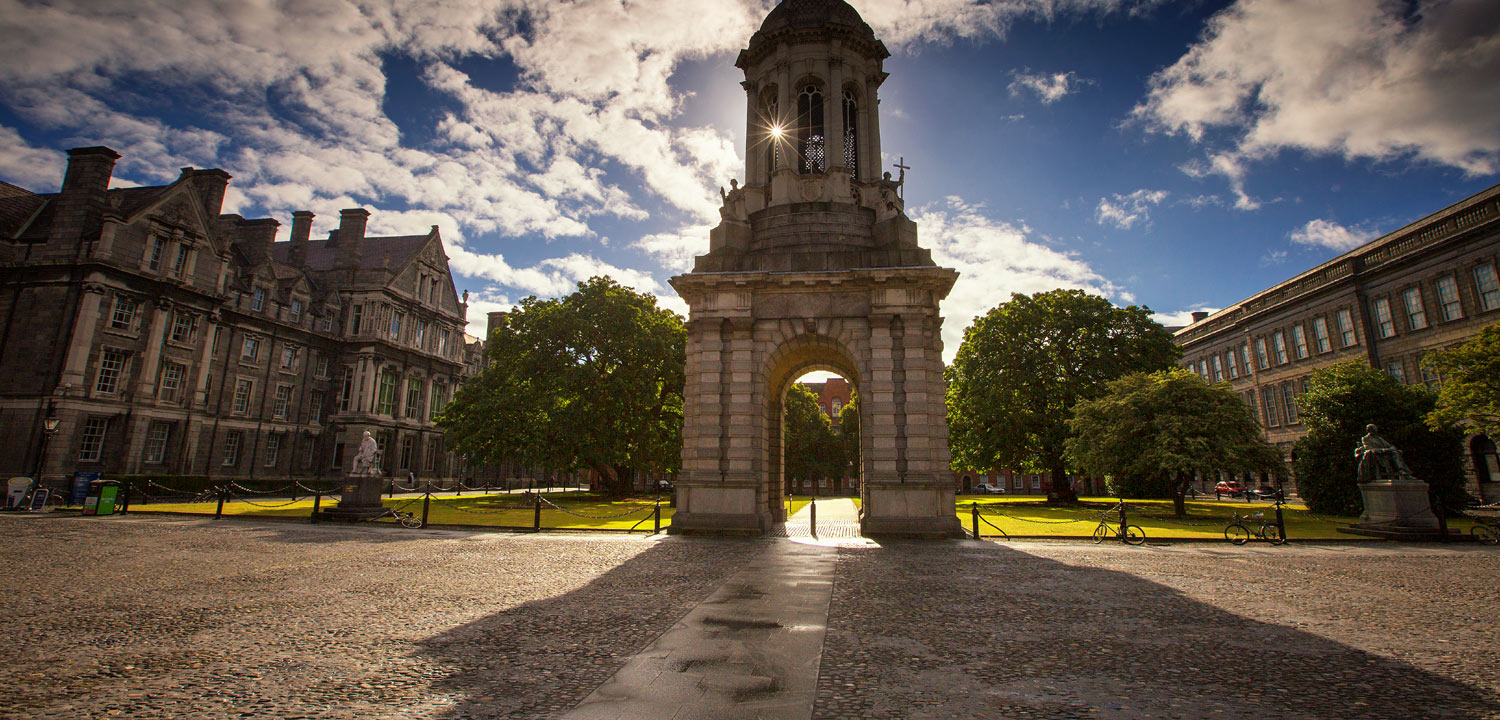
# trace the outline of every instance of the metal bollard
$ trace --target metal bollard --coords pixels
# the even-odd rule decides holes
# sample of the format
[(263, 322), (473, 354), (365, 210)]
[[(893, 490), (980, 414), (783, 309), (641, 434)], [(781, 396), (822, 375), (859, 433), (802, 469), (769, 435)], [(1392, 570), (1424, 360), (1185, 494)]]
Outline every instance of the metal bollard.
[(127, 479), (124, 482), (123, 491), (121, 495), (121, 501), (118, 513), (123, 515), (128, 513), (131, 499), (131, 493), (133, 484), (131, 480)]
[(660, 498), (658, 497), (655, 504), (654, 511), (654, 527), (653, 534), (659, 534), (661, 530), (661, 509)]
[(223, 509), (228, 493), (228, 485), (226, 484), (219, 489), (217, 507), (215, 515), (215, 519), (221, 519), (223, 514)]
[(979, 511), (976, 502), (971, 503), (973, 536), (975, 540), (980, 538), (979, 517)]
[(539, 533), (541, 530), (541, 518), (542, 506), (540, 494), (537, 494), (534, 499), (534, 522), (533, 531)]
[(816, 526), (817, 522), (816, 501), (815, 497), (810, 500), (810, 534), (815, 537), (817, 536)]
[(431, 481), (430, 478), (427, 482), (426, 490), (424, 497), (422, 511), (422, 526), (426, 527), (428, 523), (429, 510), (431, 494)]
[(1119, 536), (1122, 543), (1126, 542), (1127, 536), (1127, 531), (1126, 508), (1122, 500), (1120, 507), (1120, 515)]
[(320, 507), (322, 494), (321, 491), (317, 491), (314, 496), (314, 503), (312, 507), (312, 511), (310, 517), (310, 523), (316, 524), (319, 520)]
[(1283, 499), (1278, 495), (1275, 507), (1276, 523), (1280, 537), (1285, 541), (1287, 539), (1282, 509)]
[(388, 498), (394, 498), (394, 479), (391, 479), (388, 483)]

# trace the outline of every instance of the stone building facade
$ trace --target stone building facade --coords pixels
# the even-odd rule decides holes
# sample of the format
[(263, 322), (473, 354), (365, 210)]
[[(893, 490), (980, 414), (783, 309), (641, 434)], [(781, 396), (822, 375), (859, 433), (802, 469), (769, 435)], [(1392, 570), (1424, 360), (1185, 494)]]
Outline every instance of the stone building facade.
[(860, 396), (862, 531), (871, 535), (941, 536), (959, 534), (948, 456), (939, 306), (958, 274), (937, 266), (917, 241), (917, 226), (904, 214), (899, 180), (881, 172), (878, 89), (887, 76), (881, 64), (890, 54), (852, 7), (841, 0), (786, 0), (772, 10), (735, 63), (744, 72), (747, 114), (746, 183), (723, 192), (722, 222), (710, 232), (708, 254), (697, 257), (692, 272), (672, 279), (672, 285), (689, 305), (682, 462), (673, 532), (762, 532), (783, 518), (783, 399), (792, 382), (812, 370), (829, 370), (849, 380)]
[[(1175, 332), (1185, 366), (1212, 382), (1228, 381), (1254, 411), (1268, 439), (1289, 454), (1291, 444), (1305, 433), (1294, 402), (1309, 374), (1322, 367), (1355, 359), (1385, 371), (1403, 383), (1422, 383), (1434, 388), (1443, 381), (1423, 371), (1420, 360), (1425, 352), (1464, 342), (1482, 328), (1500, 320), (1500, 186), (1495, 186), (1410, 224), (1211, 315), (1197, 314), (1192, 324)], [(1474, 484), (1472, 491), (1490, 501), (1500, 499), (1500, 470), (1493, 439), (1481, 435), (1468, 437), (1467, 460)], [(1283, 479), (1292, 479), (1289, 467)]]
[[(230, 177), (225, 171), (187, 168), (169, 185), (109, 189), (117, 152), (101, 147), (72, 149), (61, 191), (37, 194), (0, 182), (0, 422), (16, 440), (0, 448), (0, 473), (29, 476), (38, 471), (54, 487), (79, 470), (116, 474), (199, 475), (245, 480), (329, 477), (344, 473), (365, 430), (381, 440), (386, 473), (441, 478), (453, 474), (453, 462), (430, 420), (463, 378), (465, 302), (456, 296), (438, 229), (407, 237), (367, 237), (365, 209), (342, 210), (338, 229), (320, 241), (311, 239), (312, 212), (293, 213), (290, 241), (276, 242), (280, 222), (270, 218), (249, 219), (219, 212)], [(46, 437), (44, 419), (57, 419), (56, 433)]]

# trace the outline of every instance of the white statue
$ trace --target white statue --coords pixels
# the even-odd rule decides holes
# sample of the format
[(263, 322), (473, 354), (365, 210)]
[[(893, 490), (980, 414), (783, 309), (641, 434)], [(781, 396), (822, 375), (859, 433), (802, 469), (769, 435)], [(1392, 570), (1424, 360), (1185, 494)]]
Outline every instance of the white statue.
[(377, 442), (368, 431), (364, 431), (360, 446), (360, 450), (354, 458), (351, 476), (365, 476), (380, 477), (378, 462), (379, 451)]

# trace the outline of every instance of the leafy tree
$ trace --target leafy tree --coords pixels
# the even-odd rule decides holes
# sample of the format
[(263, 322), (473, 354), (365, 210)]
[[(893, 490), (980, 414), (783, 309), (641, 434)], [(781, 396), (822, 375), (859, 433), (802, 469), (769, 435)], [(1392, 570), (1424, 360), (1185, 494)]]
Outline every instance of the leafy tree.
[(1313, 512), (1357, 516), (1363, 507), (1357, 484), (1357, 463), (1352, 452), (1370, 423), (1378, 425), (1380, 435), (1401, 450), (1415, 477), (1430, 484), (1430, 491), (1434, 499), (1457, 506), (1465, 499), (1461, 453), (1462, 432), (1449, 424), (1433, 429), (1424, 422), (1436, 405), (1436, 395), (1422, 386), (1402, 385), (1384, 373), (1358, 360), (1318, 370), (1307, 379), (1304, 393), (1297, 398), (1301, 420), (1309, 432), (1294, 445), (1293, 456), (1299, 494)]
[(686, 330), (679, 315), (657, 307), (654, 298), (622, 286), (605, 276), (579, 283), (577, 292), (551, 301), (527, 297), (493, 329), (485, 350), (487, 367), (463, 386), (437, 419), (449, 447), (476, 462), (496, 464), (508, 460), (560, 469), (593, 469), (611, 494), (624, 494), (630, 491), (630, 470), (675, 471), (680, 461)]
[(826, 478), (841, 478), (848, 465), (839, 436), (819, 408), (817, 396), (807, 387), (799, 383), (795, 383), (789, 388), (785, 402), (785, 476), (797, 487)]
[(1130, 373), (1167, 369), (1180, 355), (1168, 331), (1150, 318), (1148, 308), (1133, 306), (1118, 309), (1103, 298), (1075, 290), (1060, 289), (1028, 296), (1017, 294), (975, 321), (966, 331), (954, 363), (947, 369), (947, 404), (953, 467), (984, 470), (1011, 468), (1032, 472), (1049, 471), (1054, 479), (1048, 499), (1070, 502), (1077, 498), (1066, 482), (1065, 443), (1068, 436), (1067, 420), (1076, 403), (1103, 395), (1108, 382)]
[(1436, 430), (1453, 425), (1460, 425), (1493, 438), (1500, 438), (1500, 322), (1483, 329), (1467, 342), (1452, 348), (1428, 353), (1422, 361), (1428, 370), (1444, 379), (1438, 394), (1436, 409), (1426, 417), (1429, 427)]
[(858, 466), (861, 456), (860, 439), (859, 397), (857, 392), (851, 392), (850, 402), (841, 409), (838, 419), (838, 433), (842, 454), (842, 461), (846, 464), (842, 477), (858, 476), (859, 470)]
[(1194, 373), (1180, 368), (1128, 375), (1109, 383), (1107, 395), (1078, 403), (1068, 424), (1073, 436), (1066, 441), (1069, 462), (1089, 473), (1112, 476), (1111, 483), (1122, 497), (1172, 497), (1177, 516), (1185, 516), (1185, 495), (1196, 471), (1246, 471), (1271, 469), (1281, 463), (1281, 453), (1262, 438), (1260, 427), (1249, 410), (1227, 384), (1210, 385)]

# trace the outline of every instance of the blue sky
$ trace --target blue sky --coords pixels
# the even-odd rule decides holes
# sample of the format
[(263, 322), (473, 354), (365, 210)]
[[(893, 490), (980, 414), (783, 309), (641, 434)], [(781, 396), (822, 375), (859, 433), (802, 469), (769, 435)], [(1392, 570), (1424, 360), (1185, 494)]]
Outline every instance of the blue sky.
[[(313, 210), (317, 235), (334, 227), (341, 207), (368, 206), (372, 233), (409, 233), (440, 225), (460, 290), (470, 289), (472, 321), (532, 294), (555, 297), (592, 274), (607, 273), (685, 312), (666, 280), (689, 268), (717, 217), (717, 189), (743, 174), (744, 99), (733, 60), (773, 3), (735, 0), (511, 0), (435, 5), (373, 0), (309, 0), (297, 3), (92, 0), (47, 3), (0, 0), (0, 178), (36, 191), (56, 191), (69, 147), (103, 144), (122, 152), (117, 186), (172, 181), (182, 166), (221, 167), (235, 177), (225, 210), (289, 222), (292, 210)], [(1016, 293), (1075, 286), (1151, 308), (1170, 323), (1194, 309), (1217, 309), (1500, 181), (1500, 4), (1492, 1), (1248, 0), (1185, 2), (1106, 0), (853, 0), (892, 52), (880, 111), (886, 164), (908, 163), (907, 208), (936, 259), (964, 274), (944, 306), (949, 358), (971, 319)]]

